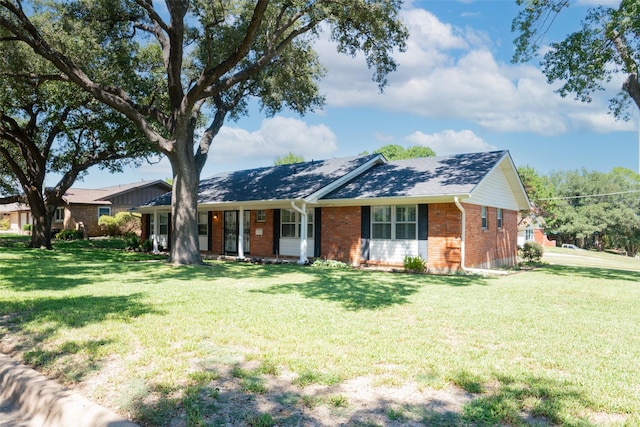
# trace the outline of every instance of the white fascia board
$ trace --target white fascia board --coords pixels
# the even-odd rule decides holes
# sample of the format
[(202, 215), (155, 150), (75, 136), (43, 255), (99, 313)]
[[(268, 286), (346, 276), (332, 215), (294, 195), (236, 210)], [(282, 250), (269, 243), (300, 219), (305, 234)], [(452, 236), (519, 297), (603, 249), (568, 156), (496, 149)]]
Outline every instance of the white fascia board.
[(451, 194), (427, 196), (414, 196), (394, 197), (372, 198), (342, 199), (333, 199), (329, 200), (325, 199), (318, 201), (318, 205), (324, 207), (362, 206), (383, 205), (419, 204), (448, 203), (454, 203), (455, 197), (458, 197), (461, 201), (466, 200), (470, 197), (470, 193), (464, 193), (460, 194)]
[(319, 203), (319, 199), (352, 180), (376, 165), (387, 163), (387, 161), (382, 154), (380, 154), (364, 164), (350, 172), (332, 182), (328, 185), (308, 196), (303, 200), (307, 203), (313, 203), (311, 204)]

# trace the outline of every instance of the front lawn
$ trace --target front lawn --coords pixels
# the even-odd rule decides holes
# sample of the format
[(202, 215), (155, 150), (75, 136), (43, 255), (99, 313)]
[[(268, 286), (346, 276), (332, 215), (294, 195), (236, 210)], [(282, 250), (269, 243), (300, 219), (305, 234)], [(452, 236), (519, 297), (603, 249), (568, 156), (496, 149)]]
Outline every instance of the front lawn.
[(0, 349), (143, 425), (409, 425), (636, 425), (640, 423), (640, 273), (635, 270), (554, 264), (535, 270), (501, 277), (419, 275), (280, 265), (257, 265), (216, 261), (202, 267), (173, 267), (150, 255), (87, 247), (87, 243), (58, 243), (54, 251), (24, 249), (14, 239), (6, 246), (0, 237)]

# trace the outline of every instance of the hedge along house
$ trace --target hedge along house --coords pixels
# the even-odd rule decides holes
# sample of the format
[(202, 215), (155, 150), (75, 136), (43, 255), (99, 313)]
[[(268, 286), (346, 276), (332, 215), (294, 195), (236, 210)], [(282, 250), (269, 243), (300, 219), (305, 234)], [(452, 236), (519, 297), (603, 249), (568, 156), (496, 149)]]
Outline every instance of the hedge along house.
[[(517, 255), (517, 212), (531, 207), (510, 155), (506, 150), (438, 157), (420, 158), (389, 162), (381, 155), (373, 155), (308, 162), (226, 173), (201, 181), (198, 196), (200, 247), (204, 252), (254, 258), (295, 257), (301, 264), (311, 258), (334, 259), (356, 265), (402, 265), (405, 256), (422, 256), (431, 271), (452, 271), (471, 267), (486, 268), (515, 264)], [(138, 208), (143, 215), (143, 238), (153, 238), (159, 246), (167, 247), (171, 239), (171, 194), (169, 193)]]

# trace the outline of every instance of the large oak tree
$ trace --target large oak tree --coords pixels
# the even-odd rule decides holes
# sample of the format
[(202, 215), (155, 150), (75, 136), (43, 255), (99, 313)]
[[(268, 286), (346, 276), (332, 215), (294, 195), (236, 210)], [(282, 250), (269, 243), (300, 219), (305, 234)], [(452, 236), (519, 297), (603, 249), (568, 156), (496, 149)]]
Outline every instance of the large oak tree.
[[(616, 117), (627, 118), (630, 101), (640, 109), (640, 84), (638, 80), (638, 65), (640, 61), (640, 4), (637, 0), (621, 0), (617, 8), (603, 6), (590, 8), (581, 23), (580, 28), (568, 34), (564, 40), (550, 43), (549, 48), (543, 56), (541, 62), (542, 70), (549, 82), (561, 81), (559, 92), (562, 96), (572, 94), (581, 101), (589, 102), (595, 92), (602, 90), (614, 75), (623, 75), (625, 79), (620, 94), (611, 101), (610, 107)], [(528, 61), (538, 54), (547, 33), (562, 10), (571, 7), (571, 0), (516, 0), (522, 8), (513, 22), (512, 29), (516, 33), (514, 61)]]
[[(174, 264), (200, 264), (197, 225), (197, 191), (200, 175), (213, 140), (228, 117), (234, 118), (246, 113), (249, 102), (255, 98), (266, 114), (274, 114), (285, 107), (302, 114), (323, 105), (324, 99), (319, 93), (317, 82), (325, 72), (313, 48), (313, 40), (323, 31), (335, 42), (339, 52), (350, 55), (363, 54), (380, 88), (386, 86), (388, 74), (397, 68), (392, 55), (395, 49), (404, 49), (407, 32), (398, 15), (401, 4), (400, 0), (166, 0), (163, 6), (151, 0), (78, 0), (61, 3), (51, 2), (26, 3), (19, 0), (0, 0), (0, 27), (47, 60), (81, 90), (126, 116), (170, 161), (173, 173), (172, 226), (171, 259)], [(116, 63), (103, 61), (100, 67), (88, 67), (71, 53), (69, 47), (82, 42), (87, 27), (102, 34), (100, 45), (106, 52), (122, 52)]]
[[(119, 171), (125, 163), (138, 161), (152, 151), (151, 146), (123, 116), (85, 93), (78, 90), (44, 61), (22, 45), (0, 44), (0, 167), (12, 185), (3, 192), (14, 196), (0, 199), (0, 203), (21, 202), (29, 205), (32, 217), (31, 246), (51, 248), (51, 224), (56, 209), (62, 202), (63, 195), (89, 168), (96, 165), (114, 171)], [(60, 177), (56, 183), (46, 188), (45, 181), (55, 175)]]

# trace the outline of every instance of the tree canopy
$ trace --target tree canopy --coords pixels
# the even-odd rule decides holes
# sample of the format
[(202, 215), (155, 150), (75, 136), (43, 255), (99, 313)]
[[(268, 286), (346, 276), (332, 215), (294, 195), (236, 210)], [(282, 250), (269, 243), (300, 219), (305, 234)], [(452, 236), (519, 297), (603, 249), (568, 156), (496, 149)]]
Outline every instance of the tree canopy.
[[(57, 76), (47, 62), (35, 55), (27, 46), (1, 43), (0, 51), (0, 169), (12, 185), (3, 192), (15, 196), (4, 198), (5, 202), (18, 201), (29, 204), (33, 223), (31, 242), (32, 247), (51, 247), (51, 221), (56, 208), (60, 204), (64, 194), (76, 180), (84, 174), (89, 167), (97, 165), (113, 172), (120, 171), (124, 163), (137, 161), (151, 151), (151, 146), (124, 117)], [(45, 188), (45, 179), (52, 174), (60, 175), (59, 182)]]
[(373, 72), (373, 79), (381, 89), (387, 84), (387, 75), (396, 69), (394, 50), (404, 50), (407, 32), (398, 15), (402, 3), (398, 0), (293, 1), (203, 0), (154, 2), (150, 0), (72, 0), (64, 2), (25, 2), (18, 0), (0, 0), (0, 25), (9, 35), (1, 40), (10, 44), (25, 44), (55, 67), (60, 76), (97, 100), (124, 115), (160, 151), (168, 157), (173, 171), (171, 260), (175, 264), (200, 263), (197, 222), (197, 191), (200, 175), (213, 140), (227, 118), (237, 118), (247, 113), (250, 100), (255, 100), (266, 114), (272, 115), (285, 108), (301, 114), (323, 106), (324, 100), (316, 85), (325, 72), (312, 45), (321, 33), (327, 34), (341, 53), (353, 56), (362, 53)]
[(279, 165), (283, 165), (299, 163), (304, 162), (304, 157), (300, 155), (294, 154), (294, 153), (290, 151), (287, 155), (281, 156), (276, 157), (274, 161), (274, 165), (278, 166)]
[[(561, 81), (561, 86), (558, 92), (563, 96), (571, 94), (583, 102), (590, 102), (594, 93), (603, 90), (605, 84), (610, 82), (613, 76), (622, 74), (626, 79), (618, 96), (611, 100), (610, 107), (616, 117), (627, 118), (631, 99), (637, 108), (640, 108), (640, 84), (638, 80), (638, 65), (640, 61), (640, 4), (637, 0), (621, 0), (617, 8), (601, 6), (590, 8), (581, 22), (580, 28), (568, 34), (564, 40), (550, 43), (549, 48), (543, 56), (541, 62), (542, 70), (549, 82)], [(570, 6), (570, 0), (542, 0), (538, 1), (516, 0), (522, 8), (512, 23), (512, 30), (516, 33), (514, 61), (529, 61), (539, 53), (545, 36), (559, 13)]]
[[(399, 160), (423, 157), (434, 157), (436, 154), (431, 148), (418, 145), (411, 146), (406, 148), (396, 144), (388, 144), (374, 151), (374, 153), (383, 154), (387, 160)], [(368, 154), (368, 152), (364, 152), (361, 154)]]

